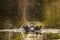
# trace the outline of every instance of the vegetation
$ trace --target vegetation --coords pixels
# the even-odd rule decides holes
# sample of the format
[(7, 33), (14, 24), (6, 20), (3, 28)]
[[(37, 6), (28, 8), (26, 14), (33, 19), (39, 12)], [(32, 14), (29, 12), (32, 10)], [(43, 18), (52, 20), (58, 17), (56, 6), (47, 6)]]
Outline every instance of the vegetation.
[(46, 37), (53, 39), (60, 39), (60, 35), (59, 34), (55, 34), (51, 33), (46, 35), (48, 36)]
[(19, 36), (17, 36), (17, 37), (12, 40), (21, 40), (23, 38)]
[(22, 39), (22, 35), (20, 34), (18, 35), (14, 38), (12, 39), (15, 40), (21, 40)]
[[(26, 23), (24, 21), (22, 21), (23, 19), (22, 17), (23, 17), (23, 14), (25, 12), (27, 16), (26, 16), (28, 21), (39, 21), (39, 22), (42, 22), (44, 26), (45, 25), (45, 27), (44, 28), (58, 28), (59, 27), (60, 28), (60, 24), (57, 23), (60, 23), (60, 9), (59, 8), (60, 8), (60, 6), (59, 6), (60, 4), (59, 3), (60, 3), (60, 1), (55, 0), (54, 2), (53, 0), (28, 0), (28, 5), (26, 6), (26, 12), (23, 9), (25, 7), (25, 5), (23, 5), (24, 2), (21, 2), (25, 0), (19, 0), (19, 4), (17, 0), (0, 0), (0, 29), (10, 28), (11, 27), (11, 28), (14, 28), (15, 26), (20, 27), (23, 23)], [(52, 33), (48, 34), (48, 36), (49, 38), (56, 38), (57, 39), (60, 38), (60, 36), (58, 34), (52, 34)], [(12, 19), (10, 20), (12, 25), (13, 25), (13, 27), (12, 26), (9, 26), (7, 25), (6, 26), (4, 24), (6, 24), (6, 23), (8, 24), (7, 22), (4, 22), (6, 20)], [(0, 40), (4, 40), (4, 38), (3, 35), (4, 33), (0, 33)], [(20, 40), (22, 38), (18, 36), (12, 40)], [(55, 6), (57, 6), (55, 7)], [(47, 25), (49, 25), (47, 26)], [(57, 1), (57, 2), (56, 1)], [(58, 3), (57, 3), (58, 2)], [(56, 5), (55, 5), (56, 4)], [(53, 25), (53, 26), (52, 25)]]

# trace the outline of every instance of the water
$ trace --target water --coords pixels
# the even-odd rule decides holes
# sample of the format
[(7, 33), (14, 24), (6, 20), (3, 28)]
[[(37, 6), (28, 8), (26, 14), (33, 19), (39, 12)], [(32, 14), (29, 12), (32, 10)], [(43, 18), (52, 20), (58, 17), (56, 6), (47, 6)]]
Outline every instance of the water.
[[(15, 35), (11, 34), (14, 33), (19, 34), (16, 36), (17, 38), (19, 36), (20, 39), (20, 36), (19, 35), (23, 35), (22, 36), (21, 40), (42, 40), (43, 39), (43, 35), (38, 34), (39, 35), (34, 34), (30, 34), (30, 33), (27, 34), (23, 33), (24, 32), (19, 29), (3, 29), (5, 30), (0, 30), (0, 32), (5, 32), (6, 33), (5, 36), (6, 36), (5, 39), (8, 40), (13, 40), (13, 38), (11, 38)], [(60, 35), (60, 29), (42, 29), (41, 32), (43, 34), (44, 33), (48, 34), (49, 33), (55, 33), (59, 35)], [(22, 34), (20, 34), (17, 33), (21, 33)]]
[[(53, 7), (56, 7), (53, 5), (53, 7), (52, 6), (51, 3), (46, 6), (46, 4), (44, 4), (45, 7), (44, 8), (46, 8), (45, 11), (41, 8), (42, 11), (40, 12), (39, 8), (38, 8), (39, 6), (37, 6), (37, 4), (34, 3), (37, 3), (36, 0), (33, 0), (33, 3), (32, 0), (31, 1), (30, 3), (29, 0), (21, 0), (21, 3), (20, 3), (20, 0), (18, 0), (18, 5), (19, 5), (19, 15), (21, 11), (22, 16), (20, 15), (19, 16), (21, 16), (21, 20), (24, 22), (24, 24), (28, 24), (29, 21), (28, 21), (29, 19), (33, 22), (36, 19), (36, 20), (39, 20), (39, 19), (42, 20), (43, 19), (43, 16), (40, 15), (40, 14), (43, 14), (41, 12), (46, 12), (43, 15), (46, 14), (46, 17), (48, 19), (52, 18), (53, 16), (51, 16), (53, 11), (53, 15), (55, 16), (56, 14), (54, 10), (57, 10), (54, 8)], [(13, 40), (13, 37), (12, 36), (14, 36), (14, 35), (12, 35), (12, 33), (16, 33), (16, 35), (21, 32), (18, 30), (15, 29), (14, 30), (9, 30), (12, 25), (12, 23), (7, 23), (8, 26), (6, 27), (9, 28), (8, 30), (7, 29), (6, 30), (3, 30), (3, 33), (4, 31), (7, 33), (5, 35), (6, 38), (5, 38), (5, 40)], [(53, 33), (57, 33), (58, 31), (57, 30), (53, 30), (54, 29), (50, 30), (48, 29), (48, 31), (47, 30), (44, 30), (42, 32), (49, 33), (53, 31)], [(28, 10), (28, 8), (31, 8), (31, 10), (29, 9), (29, 12), (27, 10)], [(40, 5), (40, 3), (38, 3), (38, 5)], [(26, 38), (27, 39), (30, 40), (29, 38)], [(51, 9), (50, 9), (50, 6), (51, 6)], [(21, 10), (20, 10), (20, 7), (21, 7)], [(57, 16), (60, 15), (58, 14)], [(37, 6), (36, 8), (35, 6)], [(1, 32), (2, 30), (0, 30)], [(35, 10), (34, 7), (35, 7)], [(13, 32), (10, 31), (13, 31)], [(42, 4), (41, 5), (42, 6)], [(28, 6), (29, 5), (29, 7)], [(49, 14), (51, 14), (49, 15)], [(52, 3), (53, 4), (53, 3)], [(50, 5), (50, 6), (49, 5)], [(59, 7), (58, 7), (59, 8)], [(53, 10), (52, 9), (53, 9)], [(52, 10), (52, 11), (51, 10)], [(40, 13), (39, 12), (40, 12)], [(39, 13), (39, 14), (38, 13)], [(32, 15), (31, 14), (32, 14)], [(38, 14), (38, 15), (37, 14)], [(55, 15), (54, 14), (55, 14)], [(11, 21), (10, 21), (11, 22)], [(6, 31), (7, 31), (7, 32)], [(20, 34), (19, 34), (20, 35)], [(24, 36), (24, 35), (23, 35)], [(28, 36), (28, 35), (27, 35)]]
[(20, 19), (24, 22), (27, 22), (28, 20), (27, 15), (28, 17), (27, 13), (28, 15), (27, 11), (27, 7), (29, 3), (28, 0), (22, 0), (21, 5), (19, 1), (19, 5), (21, 8), (21, 10), (19, 10), (19, 13), (21, 11), (22, 16), (21, 15), (22, 18)]
[(28, 0), (24, 0), (22, 5), (24, 6), (23, 9), (22, 13), (23, 11), (22, 15), (23, 13), (23, 21), (27, 21), (27, 14), (26, 16), (27, 12), (27, 8)]

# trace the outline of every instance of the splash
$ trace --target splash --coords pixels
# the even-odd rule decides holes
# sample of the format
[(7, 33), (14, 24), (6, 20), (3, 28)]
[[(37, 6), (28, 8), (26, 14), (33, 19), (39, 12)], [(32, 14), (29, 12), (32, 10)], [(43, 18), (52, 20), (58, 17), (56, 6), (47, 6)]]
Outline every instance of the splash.
[(23, 4), (23, 11), (22, 9), (23, 15), (23, 20), (26, 24), (27, 20), (28, 22), (27, 17), (27, 12), (28, 0), (24, 0), (22, 6)]

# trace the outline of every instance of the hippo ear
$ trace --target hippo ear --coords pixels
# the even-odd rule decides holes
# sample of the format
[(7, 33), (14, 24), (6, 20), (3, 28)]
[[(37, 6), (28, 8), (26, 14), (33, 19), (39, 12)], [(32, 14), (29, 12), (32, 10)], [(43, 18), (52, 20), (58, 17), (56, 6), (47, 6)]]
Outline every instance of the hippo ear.
[(37, 25), (36, 27), (38, 27)]
[(39, 27), (42, 28), (42, 25)]

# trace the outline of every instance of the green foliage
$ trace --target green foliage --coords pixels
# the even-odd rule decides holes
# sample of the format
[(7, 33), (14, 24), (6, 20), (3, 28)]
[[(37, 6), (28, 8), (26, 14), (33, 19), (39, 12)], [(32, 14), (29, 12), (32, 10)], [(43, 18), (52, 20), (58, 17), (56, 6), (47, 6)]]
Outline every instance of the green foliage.
[(18, 36), (12, 40), (21, 40), (22, 38), (21, 34), (20, 36)]
[(21, 40), (21, 38), (19, 36), (13, 39), (14, 40)]
[(42, 22), (44, 25), (50, 24), (53, 20), (54, 19), (52, 19), (47, 19)]
[(17, 20), (16, 25), (20, 26), (25, 22), (22, 21), (18, 21)]
[(60, 36), (57, 34), (50, 33), (49, 35), (48, 33), (48, 36), (49, 38), (60, 39)]
[(4, 40), (5, 38), (5, 34), (2, 32), (0, 32), (0, 40)]

